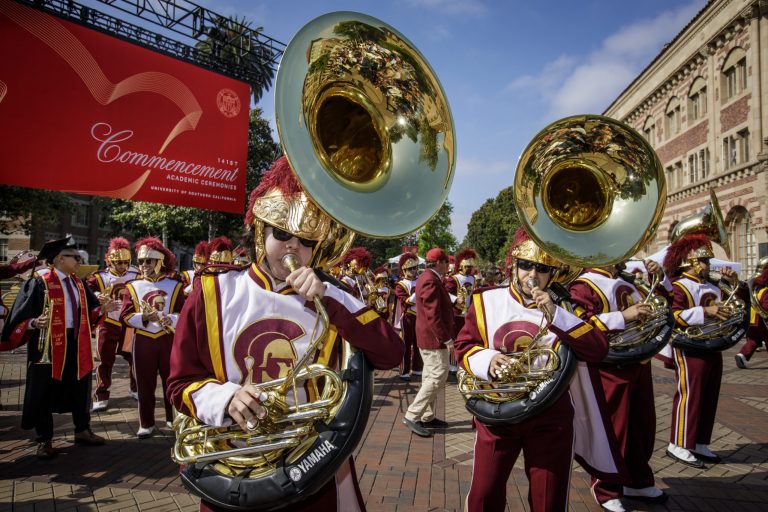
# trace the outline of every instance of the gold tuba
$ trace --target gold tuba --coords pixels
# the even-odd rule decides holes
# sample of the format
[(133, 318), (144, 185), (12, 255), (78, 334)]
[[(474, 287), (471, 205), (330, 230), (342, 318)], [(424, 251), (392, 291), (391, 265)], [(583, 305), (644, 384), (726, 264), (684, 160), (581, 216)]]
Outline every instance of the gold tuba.
[[(559, 304), (568, 305), (568, 294), (559, 283), (570, 281), (578, 272), (578, 267), (610, 265), (626, 260), (654, 235), (663, 214), (666, 186), (663, 167), (652, 147), (633, 129), (610, 118), (593, 115), (582, 115), (560, 119), (542, 130), (526, 147), (519, 160), (514, 181), (515, 206), (521, 223), (537, 245), (570, 268), (554, 278), (549, 290)], [(468, 410), (484, 423), (494, 424), (519, 422), (545, 409), (566, 389), (575, 368), (575, 357), (565, 344), (559, 343), (551, 352), (540, 353), (548, 361), (542, 372), (530, 363), (542, 359), (523, 353), (514, 355), (517, 363), (504, 382), (485, 382), (470, 376), (460, 387)]]
[[(740, 340), (748, 327), (750, 316), (750, 305), (736, 296), (739, 286), (731, 287), (720, 280), (715, 285), (728, 295), (722, 305), (728, 309), (729, 315), (727, 319), (707, 318), (704, 324), (691, 326), (684, 328), (676, 327), (670, 342), (674, 347), (688, 350), (711, 351), (721, 351), (730, 348)], [(684, 218), (676, 225), (670, 236), (670, 241), (674, 242), (688, 234), (703, 234), (712, 241), (718, 243), (725, 251), (726, 255), (730, 258), (730, 245), (724, 220), (714, 189), (710, 189), (710, 202), (699, 212)]]
[[(320, 246), (317, 265), (327, 269), (350, 247), (355, 233), (381, 238), (397, 238), (420, 228), (435, 214), (446, 199), (453, 178), (455, 154), (453, 121), (442, 87), (422, 55), (402, 34), (379, 20), (359, 13), (337, 12), (321, 16), (303, 27), (287, 46), (277, 74), (275, 95), (277, 127), (283, 149), (307, 196), (339, 226)], [(319, 490), (351, 454), (363, 434), (372, 400), (373, 384), (371, 368), (363, 356), (344, 341), (341, 348), (338, 369), (296, 361), (289, 377), (259, 384), (270, 412), (268, 420), (246, 433), (238, 427), (214, 428), (200, 425), (195, 419), (179, 415), (174, 423), (177, 439), (173, 454), (176, 461), (187, 466), (180, 475), (186, 487), (205, 500), (229, 509), (264, 510), (285, 507)], [(296, 389), (305, 383), (321, 390), (313, 402), (298, 403)], [(411, 198), (414, 187), (427, 192), (416, 201)], [(324, 335), (314, 338), (321, 350)]]

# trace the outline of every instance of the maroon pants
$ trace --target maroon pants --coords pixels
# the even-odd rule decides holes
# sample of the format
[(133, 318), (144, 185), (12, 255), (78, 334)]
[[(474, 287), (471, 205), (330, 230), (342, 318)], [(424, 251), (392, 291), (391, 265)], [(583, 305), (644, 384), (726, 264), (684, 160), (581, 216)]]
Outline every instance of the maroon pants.
[(532, 512), (567, 511), (574, 438), (573, 423), (574, 412), (569, 393), (565, 393), (549, 409), (521, 423), (497, 426), (487, 426), (473, 419), (477, 430), (474, 455), (472, 480), (466, 503), (466, 512), (483, 512), (504, 511), (506, 506), (506, 485), (517, 458), (522, 450), (525, 460), (525, 470), (529, 483), (528, 501)]
[[(656, 420), (651, 365), (649, 361), (645, 364), (633, 364), (621, 367), (607, 364), (597, 365), (605, 394), (608, 413), (611, 419), (612, 426), (631, 479), (631, 487), (636, 488), (650, 487), (654, 485), (654, 477), (649, 462), (653, 452), (656, 429)], [(621, 485), (603, 481), (593, 477), (592, 482), (596, 499), (600, 503), (619, 498), (621, 494)]]
[(402, 335), (405, 347), (405, 351), (403, 361), (400, 368), (400, 375), (410, 374), (412, 370), (416, 372), (421, 372), (423, 368), (423, 362), (417, 346), (415, 329), (416, 321), (416, 316), (405, 312), (402, 319)]
[(723, 365), (721, 352), (717, 351), (704, 352), (679, 350), (675, 348), (673, 353), (677, 384), (677, 389), (673, 403), (670, 442), (690, 450), (694, 449), (696, 444), (710, 444), (719, 396)]
[(746, 342), (739, 352), (744, 356), (746, 360), (750, 360), (755, 351), (764, 343), (768, 342), (768, 332), (762, 319), (758, 319), (758, 326), (750, 326), (747, 331), (746, 338)]
[(133, 361), (139, 399), (139, 417), (141, 427), (148, 428), (155, 425), (155, 393), (158, 373), (160, 376), (162, 384), (166, 421), (172, 421), (173, 417), (171, 404), (167, 397), (167, 381), (170, 371), (170, 357), (173, 338), (172, 334), (166, 334), (154, 339), (137, 334), (134, 341), (133, 350)]
[(108, 400), (110, 396), (110, 389), (112, 381), (112, 372), (116, 357), (118, 353), (128, 362), (129, 366), (130, 391), (136, 391), (137, 387), (133, 372), (132, 363), (132, 354), (121, 351), (121, 347), (124, 340), (125, 330), (125, 326), (120, 326), (110, 323), (104, 322), (99, 327), (97, 344), (100, 362), (96, 372), (97, 378), (97, 387), (94, 394), (94, 400), (99, 401)]

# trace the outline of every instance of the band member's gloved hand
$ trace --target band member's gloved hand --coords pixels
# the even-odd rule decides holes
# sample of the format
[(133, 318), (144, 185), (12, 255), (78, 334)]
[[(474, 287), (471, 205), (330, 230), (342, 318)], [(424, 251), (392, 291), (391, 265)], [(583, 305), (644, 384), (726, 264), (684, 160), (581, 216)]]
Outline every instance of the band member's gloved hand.
[(510, 357), (504, 354), (496, 354), (491, 360), (489, 369), (489, 373), (493, 378), (497, 378), (498, 374), (502, 367), (507, 365), (511, 363)]
[(648, 304), (636, 304), (627, 308), (622, 311), (622, 315), (625, 322), (629, 322), (637, 320), (645, 320), (652, 312), (652, 307)]
[(261, 389), (252, 384), (247, 384), (240, 388), (233, 396), (228, 406), (227, 411), (232, 420), (237, 424), (245, 431), (252, 429), (256, 419), (262, 419), (266, 417), (267, 411), (260, 403)]
[(647, 258), (644, 262), (648, 275), (655, 275), (659, 277), (659, 279), (663, 279), (663, 271), (661, 265), (655, 261)]
[(738, 273), (729, 267), (721, 269), (721, 278), (726, 281), (732, 286), (738, 283)]
[(552, 301), (551, 296), (545, 291), (536, 286), (537, 287), (532, 288), (531, 295), (532, 299), (536, 302), (538, 309), (545, 313), (545, 314), (550, 322), (556, 312), (556, 306)]
[(149, 322), (157, 322), (160, 320), (160, 316), (158, 311), (152, 311), (151, 313), (143, 312), (142, 313), (142, 321), (145, 325)]
[(109, 300), (101, 305), (102, 313), (105, 313), (104, 314), (117, 310), (121, 304), (117, 301), (113, 300)]
[(107, 304), (111, 300), (108, 294), (101, 294), (97, 297), (99, 302), (102, 305)]
[(291, 273), (286, 279), (286, 283), (294, 289), (300, 296), (306, 300), (312, 300), (316, 297), (320, 299), (324, 296), (325, 290), (325, 286), (312, 269), (308, 267), (300, 267)]
[(718, 305), (711, 305), (703, 308), (705, 316), (711, 318), (717, 318), (721, 320), (725, 320), (729, 318), (729, 308)]

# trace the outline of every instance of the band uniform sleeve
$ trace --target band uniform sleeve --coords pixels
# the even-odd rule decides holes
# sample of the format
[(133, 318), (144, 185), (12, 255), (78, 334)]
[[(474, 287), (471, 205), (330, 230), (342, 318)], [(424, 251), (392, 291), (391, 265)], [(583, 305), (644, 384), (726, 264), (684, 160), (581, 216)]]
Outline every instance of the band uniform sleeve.
[(473, 375), (484, 380), (490, 380), (490, 364), (493, 357), (501, 352), (488, 346), (487, 336), (483, 335), (486, 325), (478, 325), (482, 323), (475, 311), (481, 301), (480, 294), (474, 294), (472, 303), (469, 308), (465, 317), (464, 325), (458, 335), (454, 345), (455, 356), (460, 366)]
[(398, 302), (404, 307), (410, 295), (404, 284), (397, 283), (394, 289), (394, 294)]
[(586, 281), (576, 279), (569, 288), (571, 300), (575, 307), (574, 312), (580, 318), (588, 322), (595, 327), (603, 331), (608, 331), (623, 330), (625, 327), (624, 317), (620, 311), (610, 311), (610, 306), (605, 301)]
[(703, 325), (705, 318), (703, 306), (695, 306), (692, 298), (689, 292), (681, 282), (675, 281), (673, 284), (673, 293), (671, 309), (677, 326), (682, 327), (687, 327), (691, 325)]
[(578, 358), (586, 362), (600, 362), (607, 356), (609, 347), (607, 339), (603, 331), (594, 327), (561, 307), (557, 306), (549, 329), (556, 334), (559, 340), (569, 346), (575, 353)]
[(14, 261), (6, 265), (0, 265), (0, 280), (8, 279), (33, 268), (37, 260), (33, 257), (21, 263)]
[(223, 382), (217, 379), (208, 343), (205, 314), (205, 307), (201, 287), (196, 287), (188, 297), (179, 315), (171, 355), (167, 394), (169, 399), (177, 410), (200, 421), (205, 424), (215, 426), (223, 426), (231, 423), (231, 419), (227, 416), (227, 407), (232, 397), (241, 386), (232, 382)]
[(89, 315), (89, 319), (93, 327), (97, 324), (100, 319), (102, 315), (101, 305), (97, 297), (90, 287), (83, 283)]
[(178, 322), (179, 314), (182, 310), (187, 297), (184, 291), (184, 286), (182, 282), (179, 282), (174, 289), (173, 294), (173, 302), (169, 308), (170, 313), (168, 315), (172, 322), (172, 326), (175, 328)]
[(453, 328), (452, 308), (448, 313), (447, 318), (445, 312), (440, 311), (440, 307), (439, 292), (446, 292), (439, 279), (424, 279), (419, 281), (421, 285), (417, 286), (416, 293), (419, 299), (418, 306), (423, 309), (419, 313), (432, 333), (436, 341), (443, 343), (454, 337)]
[(130, 283), (126, 287), (127, 292), (124, 295), (120, 313), (120, 320), (129, 327), (141, 329), (146, 327), (142, 320), (141, 308), (135, 299), (135, 292)]
[(43, 313), (44, 284), (40, 278), (33, 278), (27, 280), (23, 285), (16, 298), (4, 325), (0, 339), (0, 350), (12, 350), (22, 345), (28, 338), (38, 331), (31, 328), (31, 322)]
[[(362, 350), (374, 367), (378, 369), (390, 369), (399, 365), (402, 360), (405, 348), (402, 340), (389, 323), (372, 309), (364, 304), (356, 298), (328, 283), (325, 283), (326, 292), (322, 300), (323, 305), (326, 309), (331, 323), (335, 326), (342, 338), (346, 340), (357, 349)], [(307, 306), (314, 311), (314, 304), (308, 301)]]

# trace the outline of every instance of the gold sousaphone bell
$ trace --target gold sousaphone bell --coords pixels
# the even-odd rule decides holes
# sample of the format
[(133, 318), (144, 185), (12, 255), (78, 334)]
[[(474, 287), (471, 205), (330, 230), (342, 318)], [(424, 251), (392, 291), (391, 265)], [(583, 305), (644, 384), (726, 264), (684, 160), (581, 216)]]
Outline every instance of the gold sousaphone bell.
[(417, 49), (398, 31), (373, 17), (353, 12), (336, 12), (319, 17), (303, 27), (292, 39), (282, 58), (276, 82), (275, 103), (278, 132), (287, 157), (305, 191), (324, 212), (356, 233), (374, 238), (399, 238), (420, 228), (438, 211), (447, 197), (452, 182), (455, 159), (454, 127), (447, 100), (435, 73)]
[(610, 118), (594, 115), (580, 115), (562, 119), (547, 126), (530, 142), (520, 157), (514, 183), (515, 202), (519, 218), (534, 241), (553, 257), (572, 266), (597, 267), (624, 261), (637, 252), (655, 233), (663, 213), (666, 189), (663, 167), (658, 157), (646, 140), (630, 127)]

